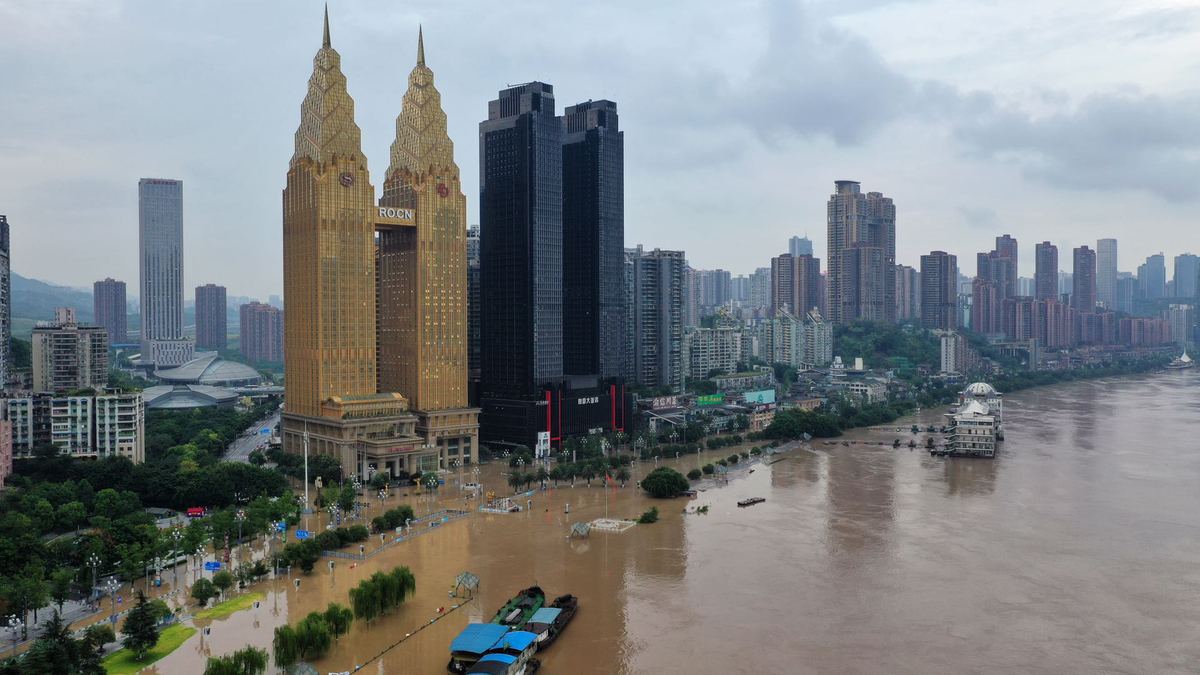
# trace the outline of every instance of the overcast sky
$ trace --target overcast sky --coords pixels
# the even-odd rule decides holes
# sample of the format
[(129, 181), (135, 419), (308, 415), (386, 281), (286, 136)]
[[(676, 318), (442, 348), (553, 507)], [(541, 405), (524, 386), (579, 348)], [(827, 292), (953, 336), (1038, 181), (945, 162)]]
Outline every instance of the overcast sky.
[[(477, 223), (477, 127), (491, 98), (507, 84), (539, 79), (555, 86), (558, 107), (603, 97), (618, 102), (626, 149), (626, 245), (684, 249), (692, 266), (748, 273), (785, 249), (788, 236), (807, 233), (825, 256), (825, 202), (836, 179), (855, 179), (896, 199), (898, 262), (916, 265), (920, 254), (939, 248), (958, 254), (963, 273), (974, 274), (974, 255), (1006, 231), (1021, 241), (1021, 274), (1032, 275), (1034, 241), (1055, 241), (1066, 269), (1072, 247), (1108, 236), (1120, 239), (1120, 269), (1132, 271), (1147, 254), (1200, 249), (1200, 0), (1034, 0), (815, 0), (811, 2), (630, 0), (606, 2), (431, 0), (335, 0), (330, 7), (333, 46), (340, 52), (377, 190), (415, 50), (418, 22), (425, 25), (427, 59), (443, 97), (468, 197), (468, 222)], [(103, 0), (0, 0), (0, 210), (11, 222), (13, 267), (18, 273), (79, 287), (109, 275), (137, 286), (137, 179), (145, 176), (184, 180), (187, 289), (209, 281), (227, 286), (231, 295), (262, 296), (281, 291), (281, 193), (312, 60), (321, 38), (321, 3), (310, 0)]]

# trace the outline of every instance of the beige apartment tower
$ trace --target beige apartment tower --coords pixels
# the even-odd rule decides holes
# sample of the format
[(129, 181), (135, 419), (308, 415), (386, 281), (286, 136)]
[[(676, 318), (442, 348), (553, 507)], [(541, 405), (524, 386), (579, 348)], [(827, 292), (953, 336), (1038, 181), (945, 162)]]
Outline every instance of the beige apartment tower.
[[(476, 412), (466, 408), (466, 314), (465, 206), (432, 75), (419, 57), (400, 116), (389, 175), (391, 188), (378, 207), (339, 55), (331, 46), (327, 13), (323, 44), (316, 55), (283, 194), (285, 403), (282, 440), (287, 451), (327, 454), (340, 458), (345, 473), (443, 470), (465, 450), (467, 458), (475, 458)], [(430, 142), (430, 115), (441, 115)]]

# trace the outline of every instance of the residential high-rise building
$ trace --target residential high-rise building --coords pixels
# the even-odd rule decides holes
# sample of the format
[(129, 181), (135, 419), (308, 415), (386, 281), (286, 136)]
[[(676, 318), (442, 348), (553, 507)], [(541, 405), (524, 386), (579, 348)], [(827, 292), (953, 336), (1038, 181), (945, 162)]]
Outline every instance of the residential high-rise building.
[[(284, 354), (286, 376), (282, 434), (284, 451), (324, 454), (338, 459), (345, 473), (368, 474), (370, 467), (393, 474), (399, 470), (414, 472), (437, 467), (437, 458), (415, 433), (416, 420), (403, 393), (377, 390), (377, 312), (376, 229), (416, 229), (414, 207), (377, 207), (369, 172), (338, 52), (332, 48), (326, 11), (323, 42), (315, 57), (283, 193), (284, 293), (286, 300)], [(460, 222), (446, 225), (461, 242), (466, 225)], [(408, 278), (410, 288), (417, 287), (417, 278)], [(460, 337), (465, 344), (465, 324)], [(465, 297), (460, 298), (465, 315)]]
[(124, 344), (127, 340), (127, 311), (126, 288), (125, 282), (107, 278), (103, 280), (94, 282), (93, 291), (93, 304), (94, 316), (96, 324), (104, 328), (108, 335), (109, 344)]
[[(749, 303), (752, 308), (766, 308), (772, 306), (773, 302), (772, 287), (772, 275), (771, 268), (757, 268), (750, 278)], [(822, 296), (818, 295), (819, 301)]]
[(929, 254), (921, 256), (921, 269), (920, 273), (921, 293), (920, 309), (921, 313), (921, 323), (925, 328), (952, 331), (958, 328), (957, 297), (956, 283), (958, 271), (956, 257), (943, 251), (933, 251)]
[(13, 369), (11, 349), (11, 289), (10, 230), (6, 215), (0, 215), (0, 390), (6, 385)]
[(769, 357), (772, 362), (781, 362), (802, 370), (826, 366), (833, 360), (832, 349), (832, 325), (825, 321), (818, 310), (810, 310), (798, 318), (782, 307), (770, 321), (770, 340), (771, 348)]
[(141, 359), (143, 364), (156, 366), (176, 366), (192, 359), (195, 344), (185, 336), (183, 323), (184, 307), (183, 283), (184, 267), (183, 242), (183, 188), (180, 180), (143, 178), (139, 182), (139, 232)]
[(1174, 297), (1181, 298), (1198, 298), (1198, 285), (1200, 285), (1200, 257), (1189, 253), (1185, 253), (1175, 256), (1174, 261)]
[(602, 378), (623, 377), (627, 371), (624, 329), (626, 322), (624, 267), (623, 132), (619, 131), (617, 103), (599, 99), (567, 107), (562, 118), (564, 130), (562, 150), (563, 297), (563, 334), (564, 370), (567, 375), (598, 375)]
[(699, 271), (689, 266), (685, 272), (684, 293), (684, 317), (685, 327), (694, 327), (700, 324), (700, 290)]
[(60, 394), (42, 393), (22, 393), (0, 400), (0, 412), (12, 428), (12, 452), (15, 457), (30, 458), (39, 446), (50, 444), (57, 446), (60, 453), (79, 459), (93, 459), (121, 455), (136, 463), (144, 462), (144, 402), (141, 392), (126, 393), (113, 390), (105, 390), (101, 392)]
[(714, 270), (693, 270), (695, 291), (697, 297), (698, 309), (701, 316), (711, 315), (719, 308), (725, 305), (732, 297), (732, 285), (730, 272), (720, 269)]
[(1171, 338), (1184, 350), (1190, 350), (1194, 349), (1193, 335), (1196, 322), (1197, 310), (1193, 304), (1170, 304), (1163, 312), (1163, 317), (1170, 325)]
[(897, 320), (909, 320), (920, 319), (920, 298), (921, 292), (919, 271), (911, 266), (901, 265), (896, 265), (896, 286)]
[(468, 386), (468, 283), (466, 201), (440, 96), (425, 58), (423, 32), (419, 32), (416, 60), (402, 102), (379, 207), (413, 211), (413, 225), (388, 226), (378, 221), (378, 391), (404, 394), (417, 418), (416, 433), (434, 453), (413, 457), (422, 471), (477, 461), (478, 439), (478, 410), (469, 407)]
[(1007, 233), (995, 239), (995, 254), (992, 266), (999, 265), (1004, 266), (1002, 295), (1006, 298), (1017, 296), (1018, 269), (1018, 253), (1019, 249), (1017, 240)]
[(667, 251), (656, 249), (645, 253), (640, 246), (630, 250), (632, 299), (630, 314), (632, 326), (632, 356), (634, 381), (641, 386), (653, 388), (665, 387), (674, 392), (682, 391), (683, 383), (682, 352), (684, 286), (687, 266), (684, 251)]
[(39, 322), (34, 328), (32, 334), (32, 362), (33, 390), (40, 392), (63, 393), (81, 389), (101, 389), (107, 385), (109, 360), (107, 331), (101, 326), (80, 325), (76, 322), (74, 311), (68, 308), (58, 308), (55, 322)]
[(771, 316), (775, 316), (782, 308), (795, 316), (802, 316), (808, 311), (821, 306), (820, 291), (820, 260), (809, 255), (793, 256), (789, 253), (771, 259)]
[(1129, 313), (1133, 313), (1134, 301), (1138, 293), (1138, 280), (1131, 275), (1118, 278), (1116, 288), (1116, 305), (1115, 309), (1120, 312)]
[(226, 288), (211, 283), (195, 288), (196, 347), (206, 349), (224, 349), (227, 345), (227, 315)]
[(1056, 299), (1058, 295), (1058, 274), (1059, 270), (1057, 246), (1047, 241), (1035, 244), (1035, 297), (1040, 300), (1049, 299)]
[(1165, 256), (1161, 253), (1146, 257), (1146, 262), (1139, 266), (1137, 275), (1140, 295), (1142, 298), (1151, 300), (1166, 297), (1166, 279)]
[(721, 327), (717, 328), (699, 328), (686, 331), (683, 337), (682, 356), (684, 377), (691, 381), (704, 380), (718, 374), (734, 374), (737, 370), (736, 365), (742, 357), (743, 347), (743, 331), (738, 328)]
[(813, 250), (812, 241), (807, 237), (794, 236), (789, 239), (789, 254), (794, 258), (804, 255), (813, 256)]
[(240, 305), (239, 311), (240, 329), (240, 351), (245, 358), (257, 362), (278, 363), (284, 361), (284, 324), (283, 311), (269, 305), (257, 302)]
[(1001, 296), (1001, 289), (999, 285), (984, 278), (976, 277), (972, 283), (970, 323), (971, 329), (977, 333), (988, 335), (1004, 334), (1003, 310), (1004, 300)]
[(826, 307), (829, 319), (834, 323), (845, 323), (860, 319), (894, 321), (896, 308), (895, 295), (895, 207), (892, 200), (877, 192), (863, 194), (857, 181), (841, 180), (835, 182), (835, 192), (827, 202), (828, 244)]
[(1096, 281), (1098, 302), (1108, 310), (1117, 310), (1118, 251), (1118, 241), (1113, 238), (1098, 239), (1096, 248), (1097, 268)]
[(1073, 287), (1071, 301), (1072, 306), (1077, 312), (1090, 313), (1095, 311), (1096, 303), (1096, 253), (1085, 245), (1074, 249), (1073, 254)]
[(979, 355), (971, 346), (962, 334), (952, 332), (940, 335), (940, 372), (952, 374), (966, 374), (979, 365)]

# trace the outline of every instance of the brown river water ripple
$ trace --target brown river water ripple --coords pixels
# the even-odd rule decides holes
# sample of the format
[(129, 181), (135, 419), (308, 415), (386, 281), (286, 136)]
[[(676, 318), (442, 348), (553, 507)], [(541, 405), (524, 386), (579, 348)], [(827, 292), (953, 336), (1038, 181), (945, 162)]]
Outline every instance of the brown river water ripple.
[[(263, 584), (262, 607), (196, 626), (211, 626), (211, 635), (198, 634), (147, 672), (200, 673), (205, 655), (227, 653), (248, 643), (269, 647), (273, 628), (336, 601), (348, 605), (347, 590), (375, 571), (408, 564), (418, 580), (418, 592), (400, 610), (369, 625), (358, 623), (316, 666), (320, 673), (354, 670), (376, 674), (445, 672), (449, 642), (468, 621), (486, 621), (515, 591), (537, 582), (550, 596), (572, 592), (580, 598), (580, 611), (559, 640), (540, 656), (547, 675), (602, 673), (1194, 673), (1200, 671), (1200, 371), (1071, 383), (1015, 393), (1004, 402), (1007, 438), (995, 460), (932, 458), (924, 450), (891, 449), (893, 438), (908, 442), (912, 422), (941, 424), (941, 409), (788, 453), (788, 458), (704, 491), (696, 500), (651, 501), (634, 488), (564, 487), (534, 494), (532, 511), (506, 515), (475, 514), (398, 545), (355, 566), (345, 559), (303, 578), (298, 591), (285, 577)], [(567, 538), (569, 524), (605, 515), (635, 517), (651, 505), (660, 507), (661, 520), (618, 534), (594, 532), (584, 540)], [(456, 574), (466, 569), (481, 577), (480, 596), (415, 633), (455, 601), (447, 596)], [(501, 490), (507, 468), (496, 462), (483, 468), (484, 489)], [(444, 506), (462, 505), (453, 474), (441, 494)], [(686, 471), (716, 456), (663, 461)], [(765, 496), (764, 504), (738, 509), (737, 499)], [(408, 495), (420, 514), (435, 506)], [(682, 513), (704, 503), (711, 507), (707, 515)], [(655, 466), (644, 461), (634, 469), (638, 477)], [(372, 660), (410, 632), (412, 637)]]

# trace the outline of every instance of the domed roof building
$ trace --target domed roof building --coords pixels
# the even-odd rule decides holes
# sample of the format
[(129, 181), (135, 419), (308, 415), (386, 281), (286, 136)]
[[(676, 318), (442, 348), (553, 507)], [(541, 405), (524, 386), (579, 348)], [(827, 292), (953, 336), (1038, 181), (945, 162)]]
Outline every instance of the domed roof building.
[(963, 397), (986, 398), (991, 398), (998, 395), (995, 389), (990, 384), (983, 382), (976, 382), (969, 385), (963, 392)]
[(175, 368), (155, 371), (155, 376), (166, 383), (204, 385), (212, 387), (240, 387), (256, 385), (262, 383), (262, 378), (258, 371), (248, 365), (223, 359), (215, 352), (206, 352)]

